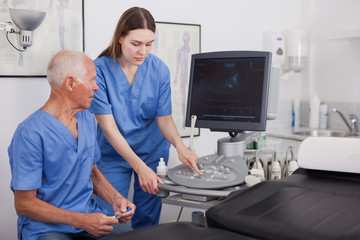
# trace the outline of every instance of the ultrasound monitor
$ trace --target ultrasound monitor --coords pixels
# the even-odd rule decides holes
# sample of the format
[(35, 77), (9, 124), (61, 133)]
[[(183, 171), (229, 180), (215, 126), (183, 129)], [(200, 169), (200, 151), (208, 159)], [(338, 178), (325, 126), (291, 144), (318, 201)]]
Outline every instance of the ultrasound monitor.
[(189, 90), (185, 125), (190, 127), (192, 114), (197, 116), (196, 127), (201, 128), (207, 128), (213, 131), (220, 131), (232, 133), (239, 133), (245, 131), (262, 131), (266, 130), (268, 92), (270, 78), (271, 64), (271, 52), (249, 51), (227, 51), (225, 52), (213, 52), (196, 54), (192, 55), (190, 76), (189, 83)]
[[(255, 51), (228, 51), (226, 52), (213, 52), (196, 54), (192, 55), (186, 121), (186, 126), (191, 126), (191, 120), (196, 119), (195, 127), (202, 128), (207, 128), (213, 131), (229, 132), (230, 136), (218, 139), (217, 152), (213, 154), (198, 158), (198, 166), (202, 174), (200, 175), (193, 171), (183, 164), (168, 170), (168, 176), (170, 180), (177, 184), (194, 189), (224, 189), (242, 184), (249, 171), (244, 157), (244, 153), (247, 143), (260, 135), (260, 131), (266, 130), (267, 108), (271, 66), (271, 53)], [(198, 190), (191, 190), (191, 194), (183, 195), (183, 199), (200, 200), (193, 196), (198, 194)], [(197, 118), (192, 118), (193, 114)]]

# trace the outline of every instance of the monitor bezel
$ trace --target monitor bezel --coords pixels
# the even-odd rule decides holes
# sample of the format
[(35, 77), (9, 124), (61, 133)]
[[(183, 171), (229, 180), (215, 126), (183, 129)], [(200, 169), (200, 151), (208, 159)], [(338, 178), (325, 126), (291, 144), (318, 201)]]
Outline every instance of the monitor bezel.
[(209, 52), (196, 54), (192, 54), (191, 63), (189, 81), (188, 97), (186, 113), (185, 126), (190, 128), (191, 124), (191, 119), (190, 112), (192, 97), (192, 88), (193, 82), (195, 61), (199, 59), (206, 59), (215, 58), (219, 59), (224, 58), (238, 58), (261, 57), (265, 59), (264, 76), (264, 81), (262, 90), (261, 94), (263, 95), (261, 106), (260, 122), (253, 123), (251, 122), (233, 122), (218, 120), (215, 121), (211, 120), (203, 120), (197, 119), (195, 127), (200, 128), (207, 128), (213, 131), (217, 131), (233, 133), (239, 133), (245, 131), (266, 131), (267, 113), (269, 93), (269, 89), (271, 68), (271, 52), (259, 51), (220, 51), (218, 52)]

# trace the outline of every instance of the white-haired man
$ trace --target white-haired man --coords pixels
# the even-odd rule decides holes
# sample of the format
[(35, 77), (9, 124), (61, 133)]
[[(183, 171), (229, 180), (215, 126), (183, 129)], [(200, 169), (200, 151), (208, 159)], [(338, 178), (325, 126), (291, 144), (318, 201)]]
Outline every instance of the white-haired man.
[[(83, 53), (70, 51), (59, 51), (50, 61), (48, 65), (48, 80), (51, 87), (50, 96), (45, 105), (31, 115), (18, 126), (8, 150), (12, 176), (11, 187), (14, 193), (15, 208), (18, 214), (18, 238), (24, 240), (31, 239), (56, 239), (95, 238), (111, 234), (115, 229), (126, 228), (127, 224), (116, 224), (119, 222), (124, 223), (130, 220), (134, 213), (135, 205), (129, 201), (114, 189), (98, 169), (96, 163), (100, 158), (100, 153), (96, 140), (96, 125), (93, 116), (86, 109), (90, 107), (93, 96), (98, 87), (95, 81), (96, 73), (95, 66), (92, 60)], [(106, 216), (107, 212), (98, 206), (96, 201), (92, 196), (93, 192), (98, 195), (112, 205), (115, 212), (114, 216)], [(115, 216), (123, 215), (118, 219)]]

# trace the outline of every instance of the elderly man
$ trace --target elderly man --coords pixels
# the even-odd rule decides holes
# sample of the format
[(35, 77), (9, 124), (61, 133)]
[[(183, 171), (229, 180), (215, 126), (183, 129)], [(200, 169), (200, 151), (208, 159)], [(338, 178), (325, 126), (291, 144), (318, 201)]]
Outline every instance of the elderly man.
[[(114, 189), (98, 169), (96, 163), (100, 158), (100, 153), (96, 140), (96, 127), (94, 118), (86, 109), (90, 107), (93, 96), (98, 87), (95, 81), (96, 73), (94, 62), (84, 54), (79, 52), (61, 51), (52, 58), (48, 65), (48, 80), (51, 87), (50, 97), (44, 106), (37, 110), (18, 126), (8, 150), (12, 175), (11, 188), (14, 193), (15, 208), (18, 214), (18, 239), (59, 239), (94, 238), (108, 235), (114, 232), (124, 231), (126, 224), (116, 224), (128, 222), (134, 214), (135, 206)], [(105, 200), (114, 208), (115, 216), (106, 216), (107, 212), (98, 206), (96, 201), (92, 196), (93, 192)]]

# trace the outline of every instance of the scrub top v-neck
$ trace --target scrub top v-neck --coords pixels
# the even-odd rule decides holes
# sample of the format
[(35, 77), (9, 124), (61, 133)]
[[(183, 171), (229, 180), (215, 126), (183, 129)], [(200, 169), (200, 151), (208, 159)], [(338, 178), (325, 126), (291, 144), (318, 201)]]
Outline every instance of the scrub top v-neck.
[(119, 93), (124, 95), (128, 97), (128, 99), (137, 99), (139, 96), (139, 92), (141, 91), (141, 87), (143, 83), (144, 79), (146, 73), (143, 71), (145, 71), (143, 67), (139, 67), (136, 73), (135, 79), (134, 80), (133, 85), (130, 85), (130, 84), (123, 70), (118, 62), (116, 62), (116, 70), (115, 74), (119, 75), (118, 81), (119, 85)]
[[(155, 55), (149, 54), (143, 63), (138, 67), (133, 85), (131, 86), (120, 65), (116, 60), (106, 56), (101, 57), (95, 60), (97, 75), (96, 79), (99, 89), (96, 93), (89, 109), (93, 114), (112, 114), (121, 133), (127, 141), (135, 153), (147, 164), (158, 160), (159, 158), (168, 156), (169, 149), (170, 145), (160, 132), (156, 122), (156, 117), (171, 115), (171, 101), (170, 72), (166, 65)], [(107, 172), (114, 172), (118, 171), (122, 168), (130, 168), (129, 164), (117, 153), (106, 139), (101, 128), (98, 126), (97, 137), (101, 153), (101, 160), (98, 165), (101, 170)]]
[[(93, 164), (97, 162), (100, 158), (100, 153), (96, 139), (96, 126), (95, 119), (89, 111), (83, 111), (76, 114), (78, 125), (78, 140), (64, 124), (48, 113), (42, 110), (38, 110), (21, 123), (17, 129), (8, 150), (12, 174), (11, 187), (12, 191), (19, 190), (32, 190), (37, 189), (37, 198), (57, 207), (63, 209), (76, 212), (88, 213), (93, 212), (102, 212), (103, 210), (98, 207), (95, 201), (91, 198), (93, 191), (93, 185), (90, 176)], [(19, 215), (18, 222), (19, 233), (22, 233), (24, 239), (36, 239), (36, 236), (44, 232), (79, 232), (80, 230), (70, 226), (58, 224), (56, 225), (39, 222), (27, 217)]]

